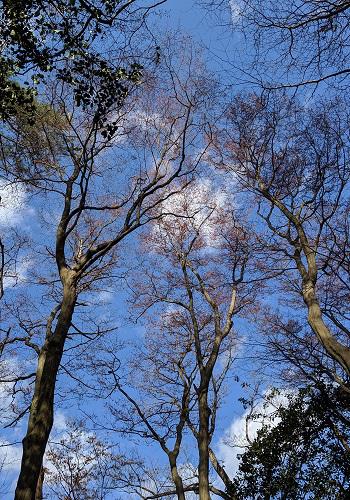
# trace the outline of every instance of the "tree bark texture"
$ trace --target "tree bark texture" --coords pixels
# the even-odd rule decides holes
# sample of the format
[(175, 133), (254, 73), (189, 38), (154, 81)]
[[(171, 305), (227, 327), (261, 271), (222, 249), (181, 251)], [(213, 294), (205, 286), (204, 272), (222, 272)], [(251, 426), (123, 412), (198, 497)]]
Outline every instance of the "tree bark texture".
[(36, 500), (36, 493), (42, 467), (43, 459), (53, 422), (55, 386), (66, 338), (70, 327), (76, 300), (76, 292), (73, 284), (69, 283), (64, 286), (61, 310), (54, 331), (47, 337), (39, 355), (34, 392), (30, 409), (27, 432), (23, 440), (23, 451), (20, 474), (18, 480), (15, 495), (15, 500)]
[(209, 412), (208, 407), (207, 384), (206, 387), (199, 389), (199, 428), (198, 439), (199, 461), (199, 468), (198, 472), (199, 476), (199, 496), (200, 500), (210, 500), (211, 498), (209, 491), (209, 447), (210, 443), (209, 432)]

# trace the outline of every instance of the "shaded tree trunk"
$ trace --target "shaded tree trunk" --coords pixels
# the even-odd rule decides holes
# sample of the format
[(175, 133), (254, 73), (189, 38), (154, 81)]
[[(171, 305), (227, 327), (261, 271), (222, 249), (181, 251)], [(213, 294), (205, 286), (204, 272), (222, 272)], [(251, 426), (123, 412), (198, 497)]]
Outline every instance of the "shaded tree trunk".
[(207, 383), (205, 387), (201, 387), (199, 391), (199, 427), (198, 440), (199, 462), (199, 496), (200, 500), (209, 500), (211, 499), (209, 491), (209, 446), (210, 442), (209, 433), (209, 416), (207, 388)]
[(44, 474), (44, 469), (42, 466), (40, 472), (38, 481), (36, 489), (35, 500), (43, 500), (43, 492)]
[(43, 458), (53, 422), (55, 388), (57, 375), (63, 352), (65, 342), (70, 326), (76, 300), (76, 291), (71, 282), (65, 284), (64, 289), (61, 309), (54, 332), (48, 335), (39, 355), (35, 386), (30, 411), (27, 432), (23, 440), (23, 452), (20, 473), (15, 494), (15, 500), (35, 500), (37, 487), (42, 469)]

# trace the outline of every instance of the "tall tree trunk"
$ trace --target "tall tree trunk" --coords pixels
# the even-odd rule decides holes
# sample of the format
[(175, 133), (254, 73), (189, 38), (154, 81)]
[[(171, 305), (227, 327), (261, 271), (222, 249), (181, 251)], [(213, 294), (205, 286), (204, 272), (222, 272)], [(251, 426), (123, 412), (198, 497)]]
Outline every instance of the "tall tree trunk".
[(169, 459), (171, 471), (172, 478), (175, 485), (176, 492), (178, 500), (185, 500), (184, 488), (182, 479), (178, 473), (176, 461), (176, 458), (170, 454)]
[(43, 492), (44, 474), (44, 469), (42, 466), (40, 472), (38, 481), (36, 489), (35, 500), (43, 500)]
[(39, 355), (34, 392), (30, 409), (27, 433), (23, 440), (23, 452), (20, 473), (15, 494), (15, 500), (35, 500), (36, 491), (42, 467), (43, 458), (50, 433), (53, 423), (54, 401), (56, 379), (63, 352), (65, 342), (70, 326), (76, 300), (76, 291), (71, 282), (65, 284), (64, 289), (61, 309), (54, 332), (48, 335)]
[(207, 385), (206, 383), (203, 389), (202, 383), (199, 392), (199, 428), (198, 439), (199, 461), (199, 496), (200, 500), (210, 500), (211, 498), (209, 491), (209, 447), (210, 443), (209, 434), (209, 413), (208, 404)]

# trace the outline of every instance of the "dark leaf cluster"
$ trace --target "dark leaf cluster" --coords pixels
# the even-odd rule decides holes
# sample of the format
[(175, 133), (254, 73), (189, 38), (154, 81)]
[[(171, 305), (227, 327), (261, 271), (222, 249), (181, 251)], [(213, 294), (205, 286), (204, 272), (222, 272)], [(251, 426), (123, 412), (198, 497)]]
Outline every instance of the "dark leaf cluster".
[[(102, 116), (112, 103), (120, 104), (126, 94), (126, 85), (128, 81), (134, 82), (139, 76), (140, 68), (132, 65), (128, 70), (114, 67), (112, 63), (106, 61), (100, 51), (101, 38), (109, 30), (113, 29), (117, 20), (125, 13), (130, 2), (122, 2), (118, 0), (97, 0), (93, 2), (86, 2), (82, 0), (4, 0), (0, 7), (0, 118), (6, 119), (15, 114), (20, 107), (28, 113), (34, 110), (37, 90), (48, 74), (55, 75), (57, 79), (72, 86), (77, 105), (97, 105), (98, 115)], [(98, 91), (94, 91), (96, 83), (95, 78), (99, 79)], [(107, 134), (111, 134), (111, 130), (107, 129)]]
[(287, 396), (288, 404), (278, 409), (274, 417), (278, 423), (272, 427), (267, 425), (263, 426), (248, 451), (241, 456), (239, 472), (235, 480), (241, 499), (285, 499), (308, 498), (317, 500), (333, 498), (335, 499), (348, 498), (350, 490), (349, 476), (350, 472), (350, 457), (347, 445), (350, 435), (348, 405), (342, 389), (328, 388), (320, 391), (308, 387)]

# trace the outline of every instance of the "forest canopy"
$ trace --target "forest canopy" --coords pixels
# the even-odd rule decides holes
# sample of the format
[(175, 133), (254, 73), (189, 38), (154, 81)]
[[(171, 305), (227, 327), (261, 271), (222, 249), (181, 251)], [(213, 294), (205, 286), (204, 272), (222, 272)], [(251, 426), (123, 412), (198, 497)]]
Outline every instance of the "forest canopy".
[(348, 100), (348, 49), (350, 1), (179, 0), (2, 0), (0, 10), (0, 497), (5, 500), (220, 499), (347, 499), (350, 495), (350, 202), (350, 110)]

